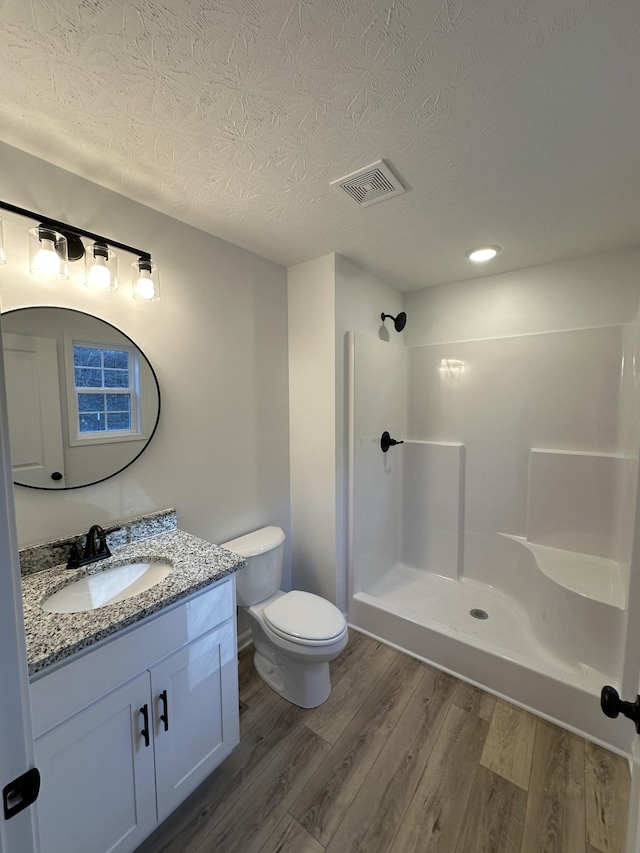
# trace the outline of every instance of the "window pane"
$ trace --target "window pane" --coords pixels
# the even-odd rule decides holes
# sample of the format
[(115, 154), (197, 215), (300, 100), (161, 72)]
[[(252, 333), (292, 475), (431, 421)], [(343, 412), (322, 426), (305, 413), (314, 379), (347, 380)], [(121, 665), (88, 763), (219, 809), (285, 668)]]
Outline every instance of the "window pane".
[(88, 413), (79, 415), (79, 424), (80, 432), (94, 432), (103, 431), (106, 429), (106, 425), (104, 417), (101, 413), (92, 414)]
[(77, 388), (86, 387), (102, 387), (102, 370), (93, 368), (81, 367), (76, 367), (74, 371), (75, 375), (75, 384)]
[(129, 388), (129, 373), (127, 370), (111, 369), (104, 369), (104, 379), (105, 387), (114, 388)]
[(106, 399), (107, 403), (106, 407), (108, 412), (124, 412), (128, 413), (130, 410), (130, 396), (127, 394), (107, 394)]
[(80, 413), (100, 412), (104, 412), (105, 408), (105, 394), (98, 394), (78, 393), (78, 409)]
[(137, 397), (131, 369), (136, 365), (136, 357), (130, 349), (113, 348), (95, 343), (78, 343), (73, 344), (74, 373), (78, 419), (78, 436), (96, 441), (89, 433), (96, 434), (105, 439), (116, 437), (119, 432), (132, 432), (137, 429), (136, 420)]
[(129, 354), (125, 351), (113, 350), (115, 351), (105, 350), (104, 353), (104, 368), (114, 368), (123, 369), (128, 371), (129, 366), (128, 359)]
[(102, 367), (102, 350), (95, 348), (84, 347), (78, 346), (74, 346), (74, 365), (80, 367), (84, 366), (91, 367)]
[(131, 420), (128, 412), (120, 412), (116, 413), (107, 413), (107, 430), (127, 430), (131, 428)]

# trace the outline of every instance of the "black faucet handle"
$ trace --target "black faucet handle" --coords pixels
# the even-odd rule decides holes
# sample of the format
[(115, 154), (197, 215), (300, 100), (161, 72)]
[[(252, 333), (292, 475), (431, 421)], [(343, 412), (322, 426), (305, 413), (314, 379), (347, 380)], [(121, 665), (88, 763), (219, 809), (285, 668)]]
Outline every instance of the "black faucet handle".
[(77, 543), (73, 543), (71, 547), (66, 568), (69, 569), (75, 569), (79, 567), (81, 563), (82, 555), (81, 549)]

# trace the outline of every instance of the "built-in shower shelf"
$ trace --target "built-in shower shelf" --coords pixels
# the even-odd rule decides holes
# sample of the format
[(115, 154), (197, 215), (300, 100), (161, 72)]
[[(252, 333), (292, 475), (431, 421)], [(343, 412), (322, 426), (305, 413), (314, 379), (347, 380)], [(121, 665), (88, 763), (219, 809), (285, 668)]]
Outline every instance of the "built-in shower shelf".
[(626, 606), (626, 598), (623, 580), (623, 564), (615, 561), (595, 556), (532, 543), (524, 538), (507, 534), (499, 534), (520, 543), (532, 553), (541, 572), (559, 585), (587, 598), (624, 610)]

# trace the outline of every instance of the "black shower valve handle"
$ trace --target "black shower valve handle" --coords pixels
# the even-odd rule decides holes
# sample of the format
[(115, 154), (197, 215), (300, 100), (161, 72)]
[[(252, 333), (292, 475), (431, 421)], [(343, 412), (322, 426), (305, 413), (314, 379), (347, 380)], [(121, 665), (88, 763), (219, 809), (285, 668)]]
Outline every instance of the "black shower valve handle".
[(384, 431), (381, 437), (380, 444), (382, 452), (386, 453), (390, 447), (405, 443), (403, 440), (396, 440), (391, 437), (388, 431)]

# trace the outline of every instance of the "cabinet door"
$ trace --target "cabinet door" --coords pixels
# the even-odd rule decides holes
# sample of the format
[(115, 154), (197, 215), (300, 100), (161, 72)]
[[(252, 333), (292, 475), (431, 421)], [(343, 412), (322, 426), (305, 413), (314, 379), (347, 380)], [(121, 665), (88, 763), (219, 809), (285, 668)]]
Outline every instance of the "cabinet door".
[(159, 820), (163, 820), (191, 791), (197, 787), (230, 752), (239, 741), (237, 661), (235, 622), (233, 618), (187, 645), (151, 669), (151, 676), (154, 716), (157, 801)]
[[(151, 831), (156, 821), (153, 741), (150, 701), (149, 673), (145, 672), (37, 739), (35, 743), (36, 762), (43, 779), (38, 803), (42, 853), (105, 853), (109, 851), (133, 851)], [(140, 733), (144, 725), (141, 710), (146, 704), (149, 716), (149, 747)]]

